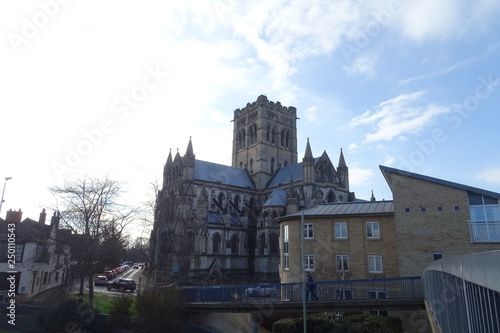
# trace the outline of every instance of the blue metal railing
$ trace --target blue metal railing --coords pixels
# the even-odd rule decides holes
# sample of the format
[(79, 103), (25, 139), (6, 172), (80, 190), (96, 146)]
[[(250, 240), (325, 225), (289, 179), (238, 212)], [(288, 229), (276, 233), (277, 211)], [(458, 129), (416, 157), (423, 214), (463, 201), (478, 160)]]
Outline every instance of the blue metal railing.
[[(420, 299), (424, 297), (423, 281), (421, 277), (404, 277), (396, 278), (329, 281), (316, 281), (311, 285), (306, 285), (306, 296), (308, 300), (316, 300), (310, 292), (312, 286), (316, 286), (314, 292), (320, 301), (359, 300), (382, 299)], [(297, 302), (302, 301), (302, 293), (303, 283), (297, 283), (272, 284), (252, 285), (244, 285), (193, 287), (181, 288), (186, 302), (198, 302), (205, 303), (218, 302), (222, 303), (231, 302), (254, 302), (260, 299), (267, 299), (275, 301), (290, 302)]]

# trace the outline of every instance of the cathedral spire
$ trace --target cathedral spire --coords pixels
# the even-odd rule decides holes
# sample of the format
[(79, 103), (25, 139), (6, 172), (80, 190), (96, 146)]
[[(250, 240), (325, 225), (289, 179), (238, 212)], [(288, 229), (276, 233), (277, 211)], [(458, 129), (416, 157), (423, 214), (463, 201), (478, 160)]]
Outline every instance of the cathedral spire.
[(309, 139), (308, 137), (307, 139), (307, 143), (305, 152), (304, 156), (304, 160), (309, 159), (307, 160), (313, 159), (312, 151), (310, 146)]
[(347, 167), (344, 157), (343, 152), (341, 147), (341, 149), (340, 156), (338, 166), (338, 168), (345, 168)]
[(340, 182), (344, 185), (347, 191), (349, 191), (349, 175), (348, 168), (346, 164), (342, 149), (341, 147), (341, 149), (337, 171), (339, 178)]
[(194, 158), (193, 146), (192, 145), (192, 140), (191, 135), (190, 137), (187, 149), (185, 155), (185, 157), (192, 158)]
[(172, 163), (172, 157), (171, 148), (169, 149), (169, 153), (168, 155), (166, 164), (168, 165)]
[(371, 190), (371, 197), (370, 201), (373, 201), (371, 202), (376, 201), (375, 197), (374, 196), (373, 190)]
[(303, 176), (304, 182), (308, 183), (312, 183), (314, 180), (314, 159), (312, 153), (311, 146), (310, 148), (309, 138), (307, 138), (307, 143), (305, 152), (303, 160)]

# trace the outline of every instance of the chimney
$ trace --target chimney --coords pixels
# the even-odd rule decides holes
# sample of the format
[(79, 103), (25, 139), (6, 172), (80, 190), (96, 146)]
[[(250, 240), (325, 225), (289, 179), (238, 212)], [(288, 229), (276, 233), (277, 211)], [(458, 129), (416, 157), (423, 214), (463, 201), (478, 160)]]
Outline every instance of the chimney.
[(60, 219), (60, 214), (57, 210), (51, 218), (51, 226), (54, 226), (54, 224), (56, 229), (60, 228), (59, 227)]
[(40, 214), (39, 219), (39, 223), (41, 224), (45, 224), (46, 220), (46, 214), (47, 216), (45, 209), (45, 207)]
[(22, 212), (20, 208), (19, 211), (13, 211), (11, 208), (8, 212), (7, 210), (6, 218), (7, 219), (5, 219), (7, 223), (20, 223), (22, 218)]

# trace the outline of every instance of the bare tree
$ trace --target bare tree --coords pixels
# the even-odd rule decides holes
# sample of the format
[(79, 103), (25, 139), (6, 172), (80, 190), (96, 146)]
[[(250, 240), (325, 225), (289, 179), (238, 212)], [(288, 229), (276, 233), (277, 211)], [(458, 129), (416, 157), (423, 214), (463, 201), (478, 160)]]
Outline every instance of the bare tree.
[(149, 287), (152, 275), (158, 266), (159, 264), (156, 254), (157, 249), (156, 242), (156, 230), (154, 225), (155, 213), (157, 206), (157, 198), (159, 187), (157, 181), (150, 183), (150, 195), (148, 195), (146, 200), (143, 204), (144, 210), (141, 219), (141, 233), (139, 237), (137, 237), (133, 247), (139, 250), (146, 263), (145, 271), (146, 275), (146, 288)]
[(78, 247), (79, 257), (82, 261), (82, 273), (88, 277), (89, 287), (89, 305), (93, 307), (93, 299), (94, 291), (93, 278), (97, 270), (101, 253), (100, 249), (105, 233), (110, 231), (111, 226), (121, 233), (135, 211), (121, 205), (117, 201), (122, 193), (122, 187), (120, 183), (106, 176), (102, 178), (92, 178), (86, 176), (82, 178), (68, 181), (61, 186), (50, 188), (57, 201), (58, 210), (61, 214), (61, 221), (75, 233), (81, 235), (79, 239), (80, 243)]

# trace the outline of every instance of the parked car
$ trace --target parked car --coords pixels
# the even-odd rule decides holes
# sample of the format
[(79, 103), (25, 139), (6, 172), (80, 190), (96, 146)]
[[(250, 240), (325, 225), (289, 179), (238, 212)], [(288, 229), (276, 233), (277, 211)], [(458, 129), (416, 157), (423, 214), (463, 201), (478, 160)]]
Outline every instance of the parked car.
[(244, 293), (248, 296), (254, 297), (258, 296), (265, 297), (274, 297), (278, 295), (278, 293), (274, 285), (265, 283), (261, 283), (254, 287), (247, 288)]
[(100, 275), (107, 276), (105, 277), (109, 280), (111, 280), (115, 278), (115, 274), (111, 271), (106, 271), (104, 272)]
[(107, 287), (108, 290), (117, 289), (121, 291), (129, 290), (133, 293), (136, 289), (136, 284), (134, 280), (132, 279), (122, 278), (118, 278), (111, 282), (108, 282)]
[(97, 276), (94, 282), (94, 285), (97, 286), (103, 286), (107, 285), (108, 281), (107, 277), (103, 275), (98, 275), (100, 276)]

